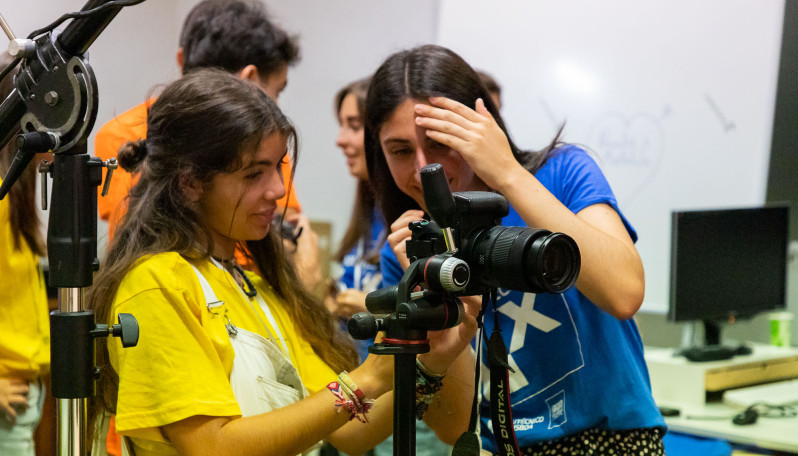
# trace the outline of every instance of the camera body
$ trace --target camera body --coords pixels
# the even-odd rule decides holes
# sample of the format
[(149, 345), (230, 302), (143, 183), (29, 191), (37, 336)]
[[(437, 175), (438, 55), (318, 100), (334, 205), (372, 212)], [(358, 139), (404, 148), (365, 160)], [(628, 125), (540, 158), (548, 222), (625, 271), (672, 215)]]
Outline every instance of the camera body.
[[(406, 244), (406, 253), (411, 262), (398, 285), (377, 290), (366, 295), (366, 306), (370, 313), (358, 313), (348, 323), (349, 334), (358, 339), (367, 339), (383, 329), (393, 345), (402, 345), (396, 341), (426, 339), (426, 331), (445, 329), (460, 323), (464, 308), (456, 296), (483, 295), (498, 288), (537, 293), (562, 293), (575, 283), (581, 264), (579, 249), (574, 240), (565, 234), (530, 228), (501, 226), (501, 219), (509, 213), (509, 204), (504, 197), (496, 193), (480, 191), (452, 193), (441, 164), (429, 164), (420, 171), (426, 208), (432, 219), (410, 222), (411, 237)], [(386, 344), (376, 344), (374, 350), (383, 350)], [(378, 319), (373, 314), (385, 316)]]
[[(470, 279), (463, 290), (446, 289), (459, 296), (480, 295), (494, 288), (502, 288), (535, 293), (543, 292), (560, 293), (571, 287), (577, 278), (580, 266), (580, 257), (577, 245), (571, 238), (561, 233), (553, 233), (548, 230), (501, 226), (501, 219), (509, 213), (509, 207), (505, 198), (495, 193), (487, 192), (461, 192), (452, 194), (454, 211), (448, 216), (453, 244), (458, 247), (454, 250), (448, 249), (443, 230), (434, 222), (425, 220), (412, 222), (409, 227), (412, 233), (411, 239), (407, 242), (407, 255), (411, 262), (421, 259), (449, 253), (452, 257), (462, 260), (470, 269)], [(425, 282), (435, 289), (435, 269), (427, 268)]]

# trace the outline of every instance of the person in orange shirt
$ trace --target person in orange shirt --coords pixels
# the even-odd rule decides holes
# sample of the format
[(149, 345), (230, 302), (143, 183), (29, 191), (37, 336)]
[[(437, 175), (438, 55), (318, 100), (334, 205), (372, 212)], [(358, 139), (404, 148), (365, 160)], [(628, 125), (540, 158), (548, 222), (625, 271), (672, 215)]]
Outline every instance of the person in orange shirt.
[[(287, 68), (299, 61), (299, 49), (295, 39), (270, 21), (261, 2), (246, 0), (207, 0), (198, 4), (187, 16), (181, 32), (177, 60), (183, 74), (198, 68), (214, 67), (223, 69), (255, 84), (275, 102), (287, 83)], [(120, 147), (128, 141), (146, 138), (147, 109), (155, 100), (150, 99), (112, 119), (96, 133), (94, 155), (104, 160), (115, 157)], [(113, 233), (126, 209), (125, 201), (129, 190), (136, 183), (136, 177), (118, 167), (114, 172), (107, 195), (98, 199), (99, 218), (108, 221), (109, 242), (113, 237)], [(301, 212), (301, 207), (290, 185), (288, 195), (279, 201), (280, 206), (286, 208), (285, 218), (303, 227), (306, 244), (313, 238), (307, 219), (294, 215)], [(292, 166), (283, 166), (284, 181), (290, 182), (292, 177)]]

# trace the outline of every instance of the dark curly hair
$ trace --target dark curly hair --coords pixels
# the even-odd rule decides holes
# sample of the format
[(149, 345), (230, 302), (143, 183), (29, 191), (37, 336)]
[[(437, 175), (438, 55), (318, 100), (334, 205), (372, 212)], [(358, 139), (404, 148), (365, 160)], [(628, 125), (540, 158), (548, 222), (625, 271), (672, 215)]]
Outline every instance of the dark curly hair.
[(232, 73), (240, 70), (250, 64), (255, 65), (261, 74), (271, 74), (284, 65), (292, 65), (299, 61), (299, 50), (295, 37), (290, 36), (282, 29), (271, 22), (262, 3), (254, 0), (205, 0), (196, 5), (186, 17), (178, 43), (183, 50), (183, 72), (187, 73), (197, 68), (212, 67), (220, 68)]

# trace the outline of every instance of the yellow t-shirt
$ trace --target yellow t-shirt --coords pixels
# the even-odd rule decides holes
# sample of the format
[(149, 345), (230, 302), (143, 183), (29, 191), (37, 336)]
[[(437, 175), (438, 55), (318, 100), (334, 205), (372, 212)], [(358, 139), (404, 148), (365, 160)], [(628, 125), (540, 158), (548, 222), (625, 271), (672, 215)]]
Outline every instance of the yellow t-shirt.
[[(117, 321), (117, 313), (132, 313), (139, 323), (140, 335), (138, 346), (123, 349), (118, 338), (110, 338), (108, 344), (110, 360), (120, 379), (116, 419), (117, 432), (133, 438), (138, 454), (172, 454), (174, 450), (157, 428), (195, 415), (222, 416), (240, 416), (241, 412), (233, 394), (229, 379), (233, 364), (234, 354), (225, 325), (227, 318), (236, 326), (269, 338), (269, 332), (277, 334), (255, 298), (245, 299), (231, 275), (208, 261), (199, 261), (194, 264), (208, 281), (222, 305), (209, 310), (200, 284), (190, 263), (178, 254), (172, 252), (142, 258), (122, 280), (113, 304), (113, 322)], [(307, 389), (312, 393), (321, 390), (338, 375), (316, 355), (309, 343), (300, 337), (285, 308), (285, 304), (259, 276), (247, 274), (266, 302), (290, 352), (290, 357)]]
[(32, 380), (48, 372), (50, 364), (50, 355), (49, 312), (44, 281), (37, 255), (33, 253), (24, 239), (20, 239), (20, 249), (15, 249), (10, 220), (10, 203), (8, 197), (0, 201), (0, 377), (14, 377)]

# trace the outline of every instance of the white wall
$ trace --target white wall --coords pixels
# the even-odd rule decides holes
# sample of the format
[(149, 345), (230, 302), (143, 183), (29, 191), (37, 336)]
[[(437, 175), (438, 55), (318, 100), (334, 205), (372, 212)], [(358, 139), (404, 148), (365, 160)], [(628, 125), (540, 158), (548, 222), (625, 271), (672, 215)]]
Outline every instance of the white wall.
[(564, 141), (585, 145), (592, 150), (616, 194), (622, 210), (639, 234), (638, 247), (646, 270), (645, 310), (665, 312), (668, 306), (671, 211), (764, 205), (777, 79), (784, 1), (718, 0), (652, 0), (644, 2), (629, 0), (571, 0), (549, 1), (504, 0), (492, 3), (488, 10), (480, 0), (443, 0), (437, 42), (458, 51), (473, 65), (494, 74), (505, 89), (503, 114), (513, 137), (522, 148), (538, 149), (546, 145), (565, 121)]

